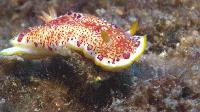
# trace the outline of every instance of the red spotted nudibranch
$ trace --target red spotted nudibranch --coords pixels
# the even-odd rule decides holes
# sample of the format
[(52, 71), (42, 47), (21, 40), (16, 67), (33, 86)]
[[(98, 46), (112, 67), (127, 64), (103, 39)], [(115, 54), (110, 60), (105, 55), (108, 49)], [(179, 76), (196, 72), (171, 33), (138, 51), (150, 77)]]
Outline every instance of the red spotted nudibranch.
[(99, 66), (106, 70), (111, 71), (117, 71), (121, 69), (125, 68), (129, 66), (143, 53), (146, 46), (146, 36), (138, 36), (134, 35), (137, 29), (138, 22), (134, 22), (130, 30), (126, 32), (122, 29), (113, 24), (109, 23), (106, 21), (97, 17), (87, 14), (80, 13), (70, 12), (62, 16), (56, 17), (56, 14), (54, 10), (51, 10), (49, 15), (43, 11), (43, 16), (39, 17), (46, 22), (42, 25), (28, 28), (18, 34), (15, 38), (10, 41), (13, 47), (5, 49), (0, 52), (0, 55), (18, 55), (25, 58), (32, 59), (38, 59), (56, 54), (64, 55), (69, 55), (69, 51), (81, 51), (84, 55), (86, 57), (93, 60), (94, 63)]

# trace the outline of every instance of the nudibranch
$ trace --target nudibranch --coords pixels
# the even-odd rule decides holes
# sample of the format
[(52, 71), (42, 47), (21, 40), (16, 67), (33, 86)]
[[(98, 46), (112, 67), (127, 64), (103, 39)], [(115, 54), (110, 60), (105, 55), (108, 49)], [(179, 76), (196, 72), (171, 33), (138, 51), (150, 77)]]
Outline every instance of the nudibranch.
[(19, 33), (15, 38), (10, 41), (13, 47), (5, 49), (0, 52), (0, 55), (18, 55), (24, 58), (33, 59), (39, 59), (56, 54), (59, 54), (64, 56), (69, 55), (68, 52), (69, 51), (81, 52), (86, 57), (92, 60), (97, 65), (108, 71), (117, 71), (130, 66), (133, 62), (137, 60), (139, 56), (143, 53), (146, 46), (146, 36), (138, 36), (134, 35), (137, 29), (138, 23), (134, 22), (129, 31), (125, 32), (122, 28), (117, 27), (117, 26), (95, 16), (87, 14), (73, 12), (69, 12), (62, 16), (57, 17), (55, 11), (50, 11), (49, 15), (43, 11), (43, 16), (39, 17), (46, 22), (42, 25), (28, 28)]

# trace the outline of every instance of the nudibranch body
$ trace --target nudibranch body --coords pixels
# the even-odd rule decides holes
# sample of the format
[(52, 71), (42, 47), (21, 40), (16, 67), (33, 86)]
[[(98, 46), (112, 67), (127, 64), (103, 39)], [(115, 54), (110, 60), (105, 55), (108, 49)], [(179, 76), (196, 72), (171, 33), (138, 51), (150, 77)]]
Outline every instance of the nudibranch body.
[(23, 57), (32, 59), (36, 58), (40, 58), (48, 56), (55, 54), (68, 55), (67, 50), (77, 51), (81, 51), (85, 57), (92, 59), (96, 65), (101, 66), (103, 69), (111, 71), (117, 71), (121, 69), (131, 65), (143, 52), (145, 48), (146, 44), (146, 36), (132, 36), (135, 32), (137, 27), (137, 23), (133, 24), (131, 30), (127, 32), (116, 26), (104, 20), (94, 16), (87, 14), (77, 13), (73, 12), (69, 12), (63, 16), (57, 17), (53, 14), (50, 16), (43, 12), (44, 16), (40, 17), (46, 22), (42, 25), (28, 28), (18, 34), (15, 38), (11, 40), (12, 47), (4, 50), (0, 52), (0, 54), (5, 55), (19, 55)]

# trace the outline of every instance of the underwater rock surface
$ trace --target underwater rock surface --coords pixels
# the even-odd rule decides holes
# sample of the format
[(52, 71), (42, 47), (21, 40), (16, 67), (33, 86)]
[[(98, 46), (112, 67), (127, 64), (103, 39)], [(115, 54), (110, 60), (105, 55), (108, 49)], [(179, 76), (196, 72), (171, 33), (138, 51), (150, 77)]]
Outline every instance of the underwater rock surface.
[[(128, 69), (118, 73), (105, 72), (88, 60), (77, 54), (72, 57), (65, 57), (59, 56), (51, 57), (46, 59), (33, 61), (29, 60), (24, 60), (19, 57), (0, 57), (0, 111), (5, 112), (22, 112), (26, 111), (37, 112), (48, 112), (79, 111), (83, 112), (87, 111), (97, 111), (118, 112), (125, 111), (129, 112), (136, 111), (176, 111), (180, 112), (185, 111), (200, 111), (200, 29), (200, 0), (167, 0), (163, 1), (153, 0), (104, 0), (98, 1), (92, 0), (89, 2), (86, 0), (68, 0), (64, 1), (58, 0), (49, 0), (45, 1), (37, 0), (0, 0), (0, 50), (9, 46), (8, 41), (18, 32), (27, 27), (41, 24), (41, 22), (37, 17), (42, 10), (48, 11), (48, 7), (54, 7), (60, 16), (70, 10), (80, 12), (89, 13), (105, 19), (127, 30), (130, 26), (132, 20), (139, 19), (139, 25), (138, 34), (148, 34), (148, 45), (145, 53), (137, 62)], [(102, 76), (104, 80), (100, 81), (94, 81), (97, 76)]]

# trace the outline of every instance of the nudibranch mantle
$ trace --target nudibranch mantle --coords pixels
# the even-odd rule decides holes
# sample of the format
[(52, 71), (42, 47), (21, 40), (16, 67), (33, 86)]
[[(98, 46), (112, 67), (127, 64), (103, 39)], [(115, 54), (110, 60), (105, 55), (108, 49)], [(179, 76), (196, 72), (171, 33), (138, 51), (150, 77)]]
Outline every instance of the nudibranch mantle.
[(137, 27), (133, 26), (132, 30), (125, 32), (120, 28), (104, 20), (92, 15), (72, 12), (68, 12), (68, 13), (60, 17), (50, 16), (45, 13), (40, 17), (46, 22), (42, 25), (28, 28), (18, 34), (15, 38), (11, 40), (12, 47), (1, 51), (0, 54), (5, 55), (19, 55), (26, 58), (31, 58), (31, 59), (44, 57), (53, 55), (54, 54), (69, 55), (65, 52), (68, 50), (77, 51), (81, 51), (84, 55), (86, 57), (93, 60), (95, 64), (101, 67), (106, 70), (111, 71), (117, 71), (123, 68), (130, 66), (143, 52), (146, 46), (146, 36), (133, 36), (135, 32)]

